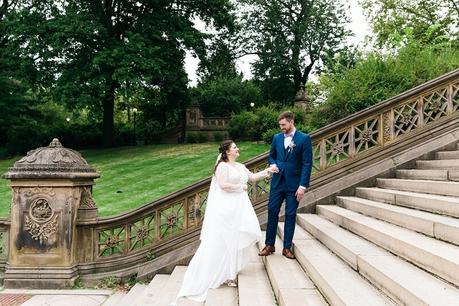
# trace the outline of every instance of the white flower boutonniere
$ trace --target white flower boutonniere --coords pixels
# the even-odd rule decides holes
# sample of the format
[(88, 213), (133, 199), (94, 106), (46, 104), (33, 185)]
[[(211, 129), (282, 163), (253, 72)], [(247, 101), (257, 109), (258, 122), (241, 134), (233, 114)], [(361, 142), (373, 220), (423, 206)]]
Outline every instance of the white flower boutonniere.
[(291, 152), (296, 146), (296, 145), (293, 140), (289, 143), (288, 148), (288, 152)]

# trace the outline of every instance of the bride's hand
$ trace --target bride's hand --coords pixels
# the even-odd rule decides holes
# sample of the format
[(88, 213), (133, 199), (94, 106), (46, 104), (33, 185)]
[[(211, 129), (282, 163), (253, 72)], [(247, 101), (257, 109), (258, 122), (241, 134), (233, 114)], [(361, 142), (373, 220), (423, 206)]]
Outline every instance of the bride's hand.
[(279, 171), (278, 167), (274, 165), (271, 166), (267, 168), (268, 173), (272, 174), (273, 173), (278, 173)]
[(244, 191), (247, 191), (248, 187), (247, 188), (247, 184), (242, 184), (242, 187)]

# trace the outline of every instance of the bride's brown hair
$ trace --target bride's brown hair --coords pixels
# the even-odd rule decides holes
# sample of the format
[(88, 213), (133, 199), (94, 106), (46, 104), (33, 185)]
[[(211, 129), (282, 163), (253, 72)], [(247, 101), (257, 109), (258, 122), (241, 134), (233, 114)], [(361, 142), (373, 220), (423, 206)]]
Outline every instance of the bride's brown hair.
[(231, 140), (226, 140), (222, 142), (219, 147), (219, 152), (221, 155), (221, 157), (217, 162), (213, 170), (212, 174), (215, 174), (216, 170), (218, 166), (221, 162), (228, 162), (228, 159), (227, 152), (231, 147), (231, 146), (234, 142)]

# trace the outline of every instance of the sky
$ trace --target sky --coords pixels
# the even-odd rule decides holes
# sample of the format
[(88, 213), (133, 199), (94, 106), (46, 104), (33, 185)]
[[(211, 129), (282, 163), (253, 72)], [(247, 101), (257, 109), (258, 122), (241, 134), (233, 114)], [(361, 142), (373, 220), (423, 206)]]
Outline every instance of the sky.
[[(349, 38), (347, 42), (357, 45), (363, 45), (363, 42), (366, 36), (371, 35), (371, 29), (363, 13), (363, 11), (357, 0), (351, 0), (347, 1), (350, 6), (350, 13), (351, 21), (348, 27), (354, 34), (354, 36)], [(190, 86), (195, 86), (197, 83), (197, 78), (196, 71), (199, 63), (199, 59), (193, 57), (188, 51), (185, 60), (185, 68), (188, 75), (189, 83)], [(250, 79), (252, 75), (250, 68), (251, 64), (257, 57), (252, 55), (250, 56), (246, 56), (236, 61), (236, 68), (243, 73), (245, 79)], [(196, 22), (196, 27), (204, 31), (204, 24), (201, 22)]]

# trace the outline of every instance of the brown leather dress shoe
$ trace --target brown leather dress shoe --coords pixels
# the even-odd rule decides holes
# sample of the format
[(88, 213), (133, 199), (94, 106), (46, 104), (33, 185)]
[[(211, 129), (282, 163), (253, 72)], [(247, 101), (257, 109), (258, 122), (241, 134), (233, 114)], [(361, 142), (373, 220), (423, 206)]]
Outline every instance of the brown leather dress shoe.
[(275, 247), (273, 246), (267, 245), (257, 254), (260, 256), (267, 256), (273, 254), (275, 251)]
[(290, 249), (283, 249), (282, 254), (284, 256), (289, 259), (293, 259), (297, 258), (295, 256)]

